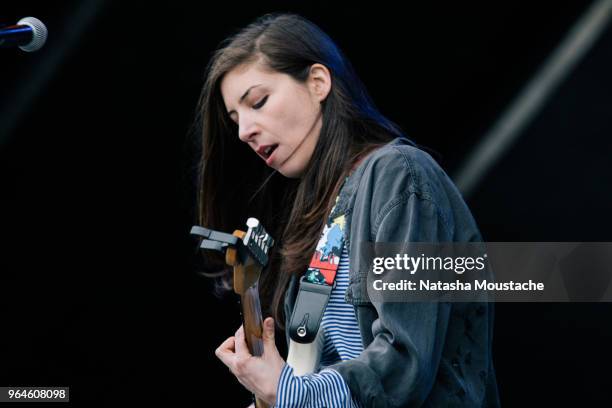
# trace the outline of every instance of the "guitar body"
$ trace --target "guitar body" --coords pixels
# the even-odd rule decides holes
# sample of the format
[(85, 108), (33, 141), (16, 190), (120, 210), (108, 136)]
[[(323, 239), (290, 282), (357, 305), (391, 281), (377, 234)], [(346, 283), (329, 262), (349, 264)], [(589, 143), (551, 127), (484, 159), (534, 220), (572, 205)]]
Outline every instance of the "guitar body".
[(312, 373), (316, 370), (320, 361), (323, 349), (325, 338), (323, 330), (319, 330), (315, 339), (312, 343), (301, 344), (290, 339), (287, 362), (294, 370), (294, 375), (299, 376)]

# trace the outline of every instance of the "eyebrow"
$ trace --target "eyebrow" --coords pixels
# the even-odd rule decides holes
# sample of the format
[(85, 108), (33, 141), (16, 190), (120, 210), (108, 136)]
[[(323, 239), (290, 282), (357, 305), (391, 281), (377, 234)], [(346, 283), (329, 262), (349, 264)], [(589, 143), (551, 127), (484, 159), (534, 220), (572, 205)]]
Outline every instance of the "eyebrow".
[[(247, 97), (251, 90), (252, 89), (262, 85), (263, 84), (256, 84), (258, 85), (254, 85), (248, 88), (244, 94), (240, 97), (239, 102), (240, 103)], [(230, 115), (233, 113), (235, 113), (235, 110), (232, 110), (227, 113)]]

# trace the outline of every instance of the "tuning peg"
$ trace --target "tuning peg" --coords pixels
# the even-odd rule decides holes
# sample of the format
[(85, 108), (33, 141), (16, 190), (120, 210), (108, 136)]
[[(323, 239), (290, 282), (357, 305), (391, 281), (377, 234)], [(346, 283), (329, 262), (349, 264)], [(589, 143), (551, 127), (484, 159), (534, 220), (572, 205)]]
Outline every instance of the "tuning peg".
[(253, 217), (249, 217), (251, 218), (248, 218), (246, 223), (248, 227), (253, 228), (260, 226), (260, 224), (259, 220)]
[(224, 250), (227, 246), (227, 244), (216, 241), (208, 240), (209, 239), (205, 239), (201, 241), (200, 247), (201, 249), (205, 249), (216, 250), (221, 252), (225, 251)]

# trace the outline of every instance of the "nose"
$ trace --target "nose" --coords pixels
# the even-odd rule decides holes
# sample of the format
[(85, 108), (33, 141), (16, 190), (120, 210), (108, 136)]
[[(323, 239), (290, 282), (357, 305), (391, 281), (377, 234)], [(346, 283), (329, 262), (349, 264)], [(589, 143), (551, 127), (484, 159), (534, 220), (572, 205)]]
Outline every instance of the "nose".
[(247, 143), (253, 140), (253, 138), (258, 132), (255, 123), (243, 115), (239, 120), (239, 128), (238, 135), (240, 140)]

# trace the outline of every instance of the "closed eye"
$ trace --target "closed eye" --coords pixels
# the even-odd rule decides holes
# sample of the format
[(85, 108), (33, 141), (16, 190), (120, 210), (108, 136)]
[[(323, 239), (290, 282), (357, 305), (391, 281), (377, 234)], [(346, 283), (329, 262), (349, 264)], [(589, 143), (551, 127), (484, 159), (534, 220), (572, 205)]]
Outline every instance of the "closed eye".
[(261, 101), (254, 105), (253, 104), (253, 109), (260, 109), (266, 102), (268, 98), (268, 96), (265, 96)]

